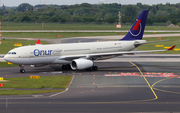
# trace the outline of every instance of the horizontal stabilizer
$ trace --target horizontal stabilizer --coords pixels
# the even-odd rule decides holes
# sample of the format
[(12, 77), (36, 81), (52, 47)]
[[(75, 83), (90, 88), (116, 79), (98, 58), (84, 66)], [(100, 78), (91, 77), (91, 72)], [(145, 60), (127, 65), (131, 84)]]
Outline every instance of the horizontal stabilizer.
[(143, 44), (155, 43), (159, 42), (170, 41), (168, 40), (161, 40), (157, 41), (153, 41), (140, 43), (139, 42), (135, 43), (134, 42), (135, 47)]

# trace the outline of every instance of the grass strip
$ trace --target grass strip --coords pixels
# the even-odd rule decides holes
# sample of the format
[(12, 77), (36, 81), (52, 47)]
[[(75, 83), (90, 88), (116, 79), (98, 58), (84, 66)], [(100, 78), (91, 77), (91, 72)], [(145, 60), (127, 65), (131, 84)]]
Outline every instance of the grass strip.
[[(95, 24), (89, 23), (91, 24), (79, 23), (71, 23), (67, 24), (53, 23), (44, 23), (43, 29), (42, 27), (42, 23), (16, 23), (6, 22), (2, 22), (2, 30), (129, 30), (133, 24), (133, 23), (129, 25), (122, 25), (122, 28), (116, 28), (116, 25), (114, 24), (103, 24), (105, 23), (99, 24)], [(165, 26), (146, 26), (146, 30), (180, 30), (180, 27), (174, 28), (169, 27)]]
[(58, 92), (62, 92), (65, 90), (55, 90), (51, 89), (53, 90), (0, 90), (0, 95), (21, 95), (34, 94), (47, 93)]
[[(170, 47), (174, 45), (175, 45), (177, 46), (173, 49), (180, 48), (180, 43), (179, 45), (180, 41), (180, 37), (176, 36), (174, 37), (162, 37), (163, 39), (161, 40), (170, 40), (168, 41), (154, 43), (144, 44), (138, 47), (137, 49), (140, 50), (163, 50), (165, 46), (166, 47)], [(169, 54), (180, 54), (180, 51), (176, 51), (172, 50), (171, 51), (157, 52), (152, 52), (154, 53)], [(146, 38), (143, 40), (150, 41), (158, 41), (160, 40), (156, 37), (152, 37), (150, 38)], [(164, 47), (156, 47), (156, 45), (164, 45)]]
[(15, 64), (8, 64), (8, 62), (0, 62), (0, 67), (8, 67), (19, 66)]
[[(34, 33), (24, 32), (5, 32), (4, 34), (3, 32), (3, 37), (16, 37), (31, 38), (37, 38), (52, 39), (63, 38), (76, 37), (91, 36), (105, 36), (118, 35), (118, 33), (114, 32), (38, 32)], [(57, 37), (57, 35), (61, 35), (61, 37)], [(123, 33), (124, 35), (127, 33)]]
[[(6, 82), (4, 82), (4, 87), (0, 87), (3, 88), (67, 88), (73, 76), (41, 76), (40, 79), (30, 79), (30, 77), (23, 77), (9, 78), (5, 78), (3, 79), (8, 81)], [(3, 83), (2, 81), (1, 83)]]
[[(76, 37), (92, 36), (107, 36), (120, 35), (118, 34), (121, 33), (121, 35), (125, 35), (128, 33), (126, 32), (122, 32), (124, 33), (119, 32), (120, 33), (117, 32), (32, 32), (34, 33), (26, 32), (4, 32), (3, 35), (3, 37), (13, 37), (28, 38), (36, 38), (51, 39), (63, 38)], [(143, 34), (168, 34), (177, 33), (175, 32), (164, 32), (166, 33), (162, 32), (155, 33), (151, 32), (146, 32)], [(61, 37), (57, 37), (57, 35), (61, 35)]]
[[(33, 45), (35, 45), (37, 41), (35, 40), (27, 40), (29, 41), (25, 40), (19, 39), (21, 40), (13, 39), (6, 39), (4, 40), (3, 40), (1, 45), (0, 46), (0, 54), (7, 54), (8, 50), (9, 52), (10, 50), (15, 48), (19, 46), (14, 46), (14, 43), (22, 43), (22, 46)], [(49, 44), (47, 42), (43, 41), (40, 42), (43, 44)]]

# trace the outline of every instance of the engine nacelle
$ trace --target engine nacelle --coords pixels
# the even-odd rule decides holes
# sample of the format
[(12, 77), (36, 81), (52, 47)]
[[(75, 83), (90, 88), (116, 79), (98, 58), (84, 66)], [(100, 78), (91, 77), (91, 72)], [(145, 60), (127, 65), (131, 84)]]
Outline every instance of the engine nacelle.
[(71, 68), (74, 70), (79, 70), (89, 68), (93, 66), (93, 62), (91, 60), (85, 59), (77, 59), (73, 60), (70, 64)]

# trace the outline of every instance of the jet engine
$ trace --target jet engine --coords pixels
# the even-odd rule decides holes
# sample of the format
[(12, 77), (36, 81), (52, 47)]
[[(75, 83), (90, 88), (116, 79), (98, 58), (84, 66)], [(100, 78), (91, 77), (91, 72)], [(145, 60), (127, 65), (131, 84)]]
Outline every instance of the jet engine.
[(86, 59), (77, 59), (73, 60), (70, 64), (70, 65), (73, 70), (78, 70), (85, 69), (89, 68), (93, 66), (93, 61)]

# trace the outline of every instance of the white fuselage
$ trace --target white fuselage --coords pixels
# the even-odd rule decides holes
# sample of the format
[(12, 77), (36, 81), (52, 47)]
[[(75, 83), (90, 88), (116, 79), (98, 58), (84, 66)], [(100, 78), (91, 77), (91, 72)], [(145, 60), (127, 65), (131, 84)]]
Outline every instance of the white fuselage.
[(9, 50), (9, 54), (6, 54), (4, 58), (7, 61), (16, 64), (25, 64), (31, 65), (40, 64), (44, 64), (59, 63), (66, 64), (72, 62), (68, 60), (61, 60), (60, 57), (62, 57), (70, 55), (87, 54), (100, 53), (119, 52), (120, 51), (130, 51), (134, 49), (135, 47), (134, 45), (135, 41), (139, 43), (143, 43), (147, 41), (143, 40), (136, 40), (134, 41), (117, 41), (101, 42), (97, 42), (79, 43), (59, 44), (55, 44), (34, 46), (25, 46), (13, 49), (10, 52)]

